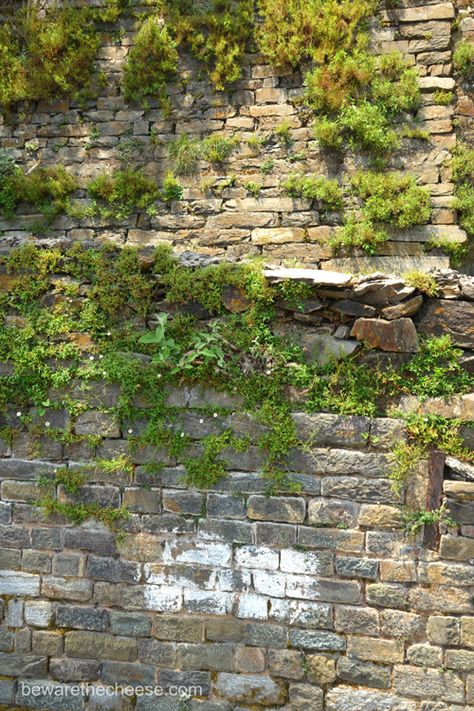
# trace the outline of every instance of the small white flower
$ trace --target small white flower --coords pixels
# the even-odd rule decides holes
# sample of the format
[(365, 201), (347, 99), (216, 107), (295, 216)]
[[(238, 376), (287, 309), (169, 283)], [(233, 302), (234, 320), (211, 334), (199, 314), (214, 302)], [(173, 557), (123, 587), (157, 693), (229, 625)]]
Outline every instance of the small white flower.
[(180, 438), (184, 438), (185, 434), (183, 431), (180, 436), (182, 437)]
[(218, 417), (218, 414), (217, 413), (213, 413), (213, 417), (216, 418)]
[(18, 411), (16, 414), (17, 417), (21, 417), (22, 414), (21, 411)]
[(204, 421), (203, 418), (200, 418), (199, 423), (202, 424), (203, 424)]
[(131, 434), (133, 433), (133, 429), (128, 429), (128, 433)]
[(103, 371), (103, 375), (106, 376), (107, 376), (107, 372), (105, 371)]
[(112, 335), (110, 331), (106, 333), (107, 336), (111, 336)]
[(163, 375), (159, 373), (157, 376), (159, 378), (163, 377), (161, 376)]
[(45, 421), (45, 426), (48, 427), (50, 426), (50, 422), (48, 420), (46, 423)]
[(101, 354), (100, 356), (99, 354), (99, 359), (103, 359), (104, 356)]
[(94, 356), (91, 355), (89, 358), (89, 360), (93, 361), (94, 360)]
[(271, 374), (271, 370), (269, 369), (267, 369), (266, 372), (267, 375), (270, 375)]

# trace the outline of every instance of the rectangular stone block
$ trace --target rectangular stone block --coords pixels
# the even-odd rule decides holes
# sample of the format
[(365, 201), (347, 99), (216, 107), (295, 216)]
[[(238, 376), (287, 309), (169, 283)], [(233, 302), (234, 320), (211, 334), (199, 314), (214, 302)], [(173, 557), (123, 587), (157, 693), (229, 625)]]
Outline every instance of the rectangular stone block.
[(111, 559), (89, 556), (87, 564), (87, 576), (94, 579), (116, 582), (132, 583), (140, 581), (141, 572), (140, 565), (135, 563), (118, 559)]
[(336, 573), (343, 577), (356, 578), (360, 578), (372, 580), (376, 579), (378, 570), (378, 561), (366, 558), (344, 557), (337, 556), (336, 559)]
[(138, 636), (150, 636), (151, 632), (152, 622), (151, 618), (143, 614), (130, 612), (123, 612), (112, 610), (110, 612), (110, 627), (113, 634), (133, 637)]
[(356, 603), (360, 603), (361, 593), (361, 589), (358, 583), (351, 581), (329, 580), (319, 580), (309, 576), (288, 575), (286, 593), (288, 597), (300, 599), (319, 600), (327, 602)]
[(372, 608), (340, 605), (335, 606), (335, 628), (337, 632), (354, 633), (363, 633), (373, 635), (379, 634), (379, 615), (378, 611)]
[(62, 578), (60, 577), (44, 577), (42, 581), (41, 590), (41, 594), (49, 598), (71, 600), (80, 602), (89, 600), (92, 596), (92, 581), (85, 579)]
[(0, 595), (31, 596), (38, 596), (40, 591), (40, 584), (41, 580), (40, 576), (16, 571), (0, 571)]
[(337, 674), (338, 678), (351, 683), (375, 688), (386, 689), (390, 688), (390, 680), (391, 668), (377, 664), (355, 660), (348, 657), (339, 657), (337, 664)]
[(47, 668), (47, 657), (45, 656), (11, 653), (0, 653), (0, 666), (3, 676), (10, 676), (17, 677), (21, 680), (23, 678), (41, 677), (46, 674)]
[(293, 549), (284, 549), (280, 551), (280, 569), (284, 572), (305, 574), (310, 575), (329, 576), (333, 574), (334, 570), (333, 555), (328, 552), (322, 552), (318, 553), (312, 552), (306, 552)]
[[(204, 620), (195, 617), (169, 616), (157, 616), (155, 624), (154, 634), (158, 639), (182, 642), (202, 642), (204, 639)], [(209, 623), (211, 625), (210, 629), (214, 630), (225, 624), (225, 620), (215, 620)], [(113, 619), (113, 615), (117, 613), (111, 613), (111, 620)]]
[(440, 701), (444, 701), (458, 703), (463, 703), (465, 699), (463, 680), (456, 673), (449, 671), (443, 671), (432, 669), (424, 669), (414, 666), (406, 665), (404, 666), (395, 666), (393, 674), (393, 690), (404, 696), (410, 696), (425, 700), (431, 698)]
[(364, 661), (371, 661), (385, 663), (398, 663), (403, 662), (404, 656), (404, 647), (403, 642), (396, 640), (389, 640), (377, 638), (359, 636), (361, 637), (351, 637), (348, 641), (348, 655)]
[(89, 607), (69, 606), (59, 605), (56, 611), (56, 623), (58, 627), (62, 627), (98, 631), (103, 631), (108, 628), (109, 620), (109, 611), (98, 608)]
[(223, 644), (178, 644), (177, 649), (177, 667), (184, 670), (196, 669), (214, 671), (232, 671), (233, 665), (234, 646), (228, 642)]
[(91, 659), (106, 659), (120, 661), (134, 661), (137, 657), (137, 641), (126, 637), (114, 636), (106, 633), (82, 631), (67, 632), (65, 636), (65, 651), (67, 656)]
[(138, 640), (138, 655), (139, 659), (151, 664), (162, 667), (176, 667), (176, 644), (174, 643), (163, 642), (152, 639)]
[(293, 497), (275, 497), (267, 496), (253, 495), (249, 497), (247, 509), (247, 515), (252, 519), (257, 520), (296, 523), (301, 523), (304, 521), (306, 508), (304, 499)]
[(299, 649), (309, 650), (326, 651), (331, 652), (342, 651), (346, 649), (346, 639), (342, 636), (332, 632), (324, 631), (301, 630), (297, 629), (290, 629), (289, 635), (290, 645)]
[(230, 543), (252, 543), (255, 537), (253, 524), (241, 521), (225, 520), (204, 519), (199, 522), (199, 536), (204, 539), (209, 540), (218, 540)]
[(339, 550), (345, 552), (359, 552), (363, 550), (365, 537), (363, 532), (342, 530), (336, 528), (328, 529), (322, 529), (306, 527), (299, 527), (298, 534), (298, 544), (306, 546), (320, 548), (327, 548), (333, 550)]

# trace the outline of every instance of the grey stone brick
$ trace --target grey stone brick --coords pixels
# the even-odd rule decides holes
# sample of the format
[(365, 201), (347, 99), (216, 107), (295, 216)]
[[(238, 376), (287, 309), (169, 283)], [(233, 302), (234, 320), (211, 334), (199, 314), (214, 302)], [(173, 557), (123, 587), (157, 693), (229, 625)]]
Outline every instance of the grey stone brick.
[(370, 479), (359, 476), (339, 476), (335, 477), (324, 477), (321, 486), (321, 494), (325, 497), (332, 497), (359, 502), (378, 503), (384, 504), (396, 502), (396, 498), (391, 487), (391, 482), (387, 479)]
[[(160, 616), (156, 618), (154, 634), (157, 639), (175, 641), (200, 642), (204, 640), (204, 622), (195, 617), (189, 618), (185, 618), (177, 616)], [(215, 625), (219, 624), (220, 620), (214, 620)]]
[(337, 632), (354, 633), (361, 633), (375, 635), (379, 634), (379, 614), (377, 610), (370, 608), (352, 606), (338, 605), (335, 608), (335, 628)]
[(45, 656), (19, 654), (15, 653), (0, 653), (0, 667), (3, 676), (10, 676), (22, 678), (40, 677), (46, 674), (47, 668), (47, 657)]
[(135, 472), (135, 483), (140, 486), (155, 487), (161, 487), (186, 489), (186, 471), (184, 467), (178, 466), (164, 466), (154, 471), (150, 471), (148, 467), (144, 466), (137, 466)]
[(89, 556), (87, 564), (87, 574), (90, 578), (114, 582), (122, 582), (131, 583), (138, 582), (140, 578), (140, 566), (136, 563), (115, 559), (111, 559)]
[(265, 520), (281, 522), (300, 523), (304, 521), (306, 507), (304, 499), (297, 497), (278, 497), (251, 495), (248, 500), (247, 513), (250, 518), (258, 520)]
[(395, 694), (389, 694), (378, 691), (371, 691), (345, 686), (339, 686), (329, 690), (326, 696), (326, 711), (355, 711), (355, 709), (363, 711), (417, 711), (418, 706), (417, 702), (407, 699), (403, 699)]
[(328, 651), (343, 651), (346, 647), (346, 641), (344, 637), (332, 632), (324, 631), (312, 631), (308, 630), (290, 629), (289, 636), (291, 646), (301, 649), (307, 650)]
[(169, 512), (179, 514), (183, 514), (198, 515), (202, 514), (204, 502), (202, 494), (194, 491), (182, 491), (170, 489), (163, 489), (163, 509)]
[(85, 556), (69, 552), (67, 553), (58, 553), (53, 556), (52, 565), (52, 571), (54, 576), (77, 577), (82, 576), (85, 568)]
[(61, 529), (55, 528), (33, 528), (31, 531), (31, 544), (32, 548), (54, 550), (62, 550), (62, 533)]
[(269, 670), (272, 676), (281, 677), (287, 679), (300, 680), (305, 674), (303, 663), (303, 659), (301, 653), (294, 650), (289, 650), (269, 650), (268, 657)]
[(240, 521), (206, 519), (202, 519), (199, 523), (199, 536), (204, 539), (211, 540), (218, 540), (233, 543), (252, 543), (254, 540), (254, 529), (252, 524)]
[(26, 528), (22, 528), (18, 526), (9, 525), (7, 526), (0, 526), (0, 546), (6, 548), (28, 548), (30, 544), (30, 537), (29, 532)]
[(0, 525), (6, 525), (11, 523), (12, 517), (12, 505), (4, 502), (0, 502)]
[(120, 429), (114, 416), (108, 413), (102, 412), (98, 410), (90, 410), (79, 415), (76, 420), (74, 427), (75, 434), (82, 435), (99, 435), (110, 438), (120, 438)]
[(427, 627), (427, 635), (428, 639), (431, 643), (446, 646), (457, 646), (460, 642), (460, 620), (454, 617), (433, 615), (433, 616), (429, 617)]
[(51, 658), (49, 666), (51, 676), (56, 680), (64, 682), (94, 681), (99, 678), (101, 663), (95, 660), (58, 658)]
[(0, 569), (7, 569), (12, 570), (20, 568), (21, 556), (21, 550), (11, 549), (0, 549)]
[(370, 559), (346, 557), (336, 557), (336, 573), (344, 577), (351, 577), (375, 580), (377, 576), (378, 568), (378, 561)]
[(233, 702), (262, 704), (266, 706), (274, 704), (280, 705), (285, 699), (286, 693), (283, 686), (278, 684), (267, 676), (255, 675), (241, 675), (225, 673), (219, 673), (217, 679), (216, 688), (219, 695)]
[(154, 666), (143, 664), (120, 662), (105, 662), (102, 667), (101, 678), (102, 682), (106, 684), (124, 684), (132, 686), (137, 685), (145, 685), (154, 686), (156, 670)]
[(366, 590), (366, 598), (368, 603), (384, 607), (388, 607), (398, 609), (404, 609), (407, 605), (407, 589), (401, 585), (378, 584), (368, 584)]
[(194, 532), (196, 525), (194, 519), (186, 519), (178, 515), (170, 514), (158, 514), (156, 515), (144, 515), (142, 518), (142, 526), (144, 530), (153, 533), (183, 533)]
[(147, 513), (158, 513), (161, 511), (160, 492), (156, 490), (140, 488), (127, 488), (123, 493), (123, 504), (130, 512)]
[(174, 667), (176, 659), (176, 645), (172, 643), (163, 642), (155, 640), (146, 639), (138, 641), (138, 655), (140, 660), (162, 667)]
[(307, 684), (295, 684), (289, 686), (289, 692), (290, 708), (294, 711), (323, 711), (323, 690), (317, 687)]
[(389, 474), (391, 465), (389, 455), (374, 453), (367, 453), (355, 450), (341, 449), (319, 449), (315, 448), (310, 451), (294, 450), (287, 456), (287, 463), (290, 470), (315, 475), (333, 476), (353, 474), (358, 476), (379, 478)]
[(93, 504), (97, 504), (104, 508), (118, 508), (121, 503), (121, 498), (120, 491), (117, 487), (101, 485), (93, 485), (85, 484), (79, 488), (77, 494), (68, 494), (63, 486), (58, 487), (58, 496), (59, 500), (75, 503)]
[(23, 550), (22, 557), (22, 569), (27, 572), (40, 573), (51, 573), (51, 558), (49, 554), (34, 550), (28, 550)]
[(102, 555), (114, 555), (115, 551), (115, 541), (111, 532), (105, 529), (100, 528), (88, 528), (84, 526), (78, 528), (66, 529), (64, 533), (64, 547), (69, 548), (86, 550)]
[(325, 548), (347, 552), (359, 552), (363, 550), (364, 542), (364, 533), (359, 531), (332, 529), (322, 529), (306, 527), (299, 527), (298, 532), (298, 543), (302, 545), (319, 548)]
[(110, 611), (110, 627), (113, 634), (128, 636), (150, 636), (152, 623), (151, 618), (143, 614), (130, 612)]
[(23, 627), (23, 614), (24, 604), (22, 600), (16, 599), (11, 599), (6, 602), (5, 617), (5, 621), (8, 627)]
[(384, 610), (380, 612), (381, 624), (381, 634), (385, 637), (390, 637), (404, 639), (411, 641), (419, 640), (425, 637), (426, 619), (420, 615), (396, 610)]
[(12, 631), (8, 629), (5, 625), (0, 625), (0, 652), (13, 652), (14, 644), (14, 636)]
[(263, 522), (258, 522), (255, 524), (256, 528), (256, 543), (265, 545), (286, 546), (292, 545), (296, 543), (297, 527), (292, 525)]
[(37, 654), (57, 657), (58, 656), (62, 655), (63, 651), (64, 640), (63, 636), (60, 632), (41, 630), (33, 631), (32, 640), (32, 651)]
[(38, 600), (33, 602), (29, 600), (25, 602), (24, 614), (26, 623), (34, 627), (45, 628), (49, 626), (53, 618), (53, 608), (52, 603), (45, 601)]
[(31, 653), (32, 649), (32, 632), (29, 628), (23, 627), (25, 628), (19, 628), (15, 630), (15, 651), (18, 653), (23, 653), (27, 654)]
[(443, 671), (435, 669), (424, 669), (419, 667), (407, 665), (401, 666), (394, 667), (393, 678), (393, 687), (394, 691), (405, 696), (411, 696), (424, 700), (430, 697), (444, 701), (459, 703), (463, 703), (465, 698), (463, 681), (458, 675), (451, 671)]
[(27, 685), (20, 684), (16, 696), (16, 701), (22, 708), (35, 709), (39, 711), (83, 711), (85, 702), (83, 697), (79, 696), (74, 696), (70, 693), (61, 692), (57, 692), (57, 696), (52, 690), (51, 694), (34, 695), (32, 692), (35, 685), (45, 685), (54, 689), (63, 686), (47, 680), (39, 679), (32, 681), (29, 693), (27, 691)]
[(126, 637), (114, 636), (106, 633), (83, 631), (77, 631), (65, 633), (65, 650), (67, 656), (91, 659), (97, 659), (101, 660), (106, 659), (116, 661), (134, 661), (137, 657), (137, 641)]
[[(212, 641), (231, 641), (238, 642), (243, 639), (245, 624), (239, 620), (232, 617), (225, 617), (221, 618), (211, 618), (205, 620), (205, 631), (206, 639)], [(202, 637), (198, 640), (188, 640), (191, 641), (201, 641)]]
[(249, 474), (241, 470), (238, 466), (239, 471), (229, 473), (218, 481), (213, 488), (218, 491), (227, 492), (233, 492), (239, 495), (254, 493), (260, 493), (265, 492), (268, 485), (262, 477), (257, 477), (253, 474)]
[(158, 682), (165, 690), (173, 686), (198, 687), (202, 693), (192, 695), (209, 696), (211, 689), (211, 680), (209, 672), (199, 671), (176, 671), (167, 669), (163, 669), (158, 672)]
[(55, 599), (61, 599), (77, 601), (88, 601), (92, 596), (92, 582), (86, 579), (78, 579), (55, 577), (44, 577), (42, 581), (41, 591), (42, 595)]
[(276, 648), (286, 648), (288, 640), (288, 630), (282, 626), (258, 623), (250, 623), (245, 626), (243, 639), (244, 643), (253, 646)]
[(61, 627), (89, 630), (103, 631), (108, 627), (109, 617), (108, 611), (98, 608), (74, 606), (67, 606), (59, 605), (56, 611), (56, 626)]
[(15, 687), (14, 681), (4, 679), (0, 681), (0, 704), (8, 705), (13, 703)]
[(341, 679), (354, 684), (358, 684), (375, 688), (388, 689), (390, 686), (390, 681), (391, 667), (387, 667), (369, 662), (364, 662), (346, 657), (340, 657), (337, 662), (337, 676)]
[(225, 643), (223, 644), (178, 644), (177, 649), (177, 665), (179, 669), (186, 670), (196, 669), (214, 671), (232, 671), (233, 667), (233, 660), (234, 648), (232, 644)]
[(10, 459), (4, 459), (0, 460), (0, 479), (15, 479), (28, 481), (34, 480), (40, 475), (49, 473), (53, 474), (58, 465), (38, 460), (29, 460), (12, 458)]
[(352, 501), (340, 501), (336, 499), (328, 499), (319, 498), (310, 500), (308, 507), (308, 521), (311, 525), (331, 527), (336, 528), (343, 525), (349, 528), (356, 528), (360, 506)]
[(315, 446), (348, 447), (362, 449), (367, 448), (367, 437), (370, 427), (370, 418), (359, 416), (343, 416), (332, 414), (321, 413), (310, 415), (303, 413), (293, 413), (292, 418), (295, 423), (297, 436), (302, 440)]
[(234, 495), (213, 493), (209, 493), (207, 497), (207, 514), (209, 517), (222, 518), (245, 518), (246, 514), (246, 511), (243, 498)]
[(0, 571), (0, 595), (35, 596), (39, 595), (41, 578), (37, 575), (26, 573), (10, 571)]

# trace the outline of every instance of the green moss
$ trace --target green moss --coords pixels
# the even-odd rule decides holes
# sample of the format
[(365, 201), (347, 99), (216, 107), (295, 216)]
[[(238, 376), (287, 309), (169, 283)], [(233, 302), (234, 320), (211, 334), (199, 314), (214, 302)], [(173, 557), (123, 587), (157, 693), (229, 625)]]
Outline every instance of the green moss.
[(350, 215), (346, 220), (344, 226), (338, 229), (335, 233), (329, 240), (329, 246), (336, 252), (343, 248), (349, 248), (359, 247), (371, 255), (377, 254), (379, 246), (385, 243), (389, 238), (387, 233), (382, 229), (375, 227), (373, 223), (367, 218), (358, 219), (355, 215)]
[(400, 228), (405, 228), (417, 224), (423, 224), (429, 221), (431, 213), (431, 201), (428, 189), (418, 186), (414, 177), (409, 174), (364, 172), (356, 174), (351, 181), (355, 195), (363, 201), (362, 211), (365, 218), (374, 223), (391, 224)]
[(163, 201), (167, 203), (181, 200), (183, 196), (183, 189), (180, 183), (172, 173), (168, 173), (165, 177), (163, 182), (162, 189), (160, 193), (160, 197)]
[(437, 90), (434, 95), (433, 98), (435, 105), (443, 106), (447, 106), (454, 102), (454, 96), (452, 92), (447, 91), (443, 90)]
[(428, 296), (431, 297), (437, 296), (439, 290), (436, 281), (433, 276), (418, 270), (412, 270), (403, 274), (403, 278), (408, 285), (412, 286)]
[(455, 199), (453, 205), (459, 214), (459, 224), (465, 229), (469, 236), (474, 236), (474, 150), (463, 144), (459, 144), (453, 154), (452, 162), (453, 178), (455, 185)]
[(98, 503), (84, 504), (76, 504), (64, 503), (52, 498), (47, 497), (38, 502), (46, 516), (59, 516), (74, 524), (79, 525), (92, 518), (105, 524), (114, 530), (118, 530), (120, 525), (129, 518), (130, 514), (125, 507), (116, 508), (104, 507)]
[(202, 456), (198, 458), (191, 458), (186, 461), (186, 483), (190, 486), (200, 489), (208, 489), (213, 487), (226, 473), (224, 463), (218, 458), (227, 448), (239, 452), (245, 451), (248, 447), (248, 440), (236, 438), (230, 430), (226, 430), (221, 434), (208, 436), (202, 442), (204, 450)]

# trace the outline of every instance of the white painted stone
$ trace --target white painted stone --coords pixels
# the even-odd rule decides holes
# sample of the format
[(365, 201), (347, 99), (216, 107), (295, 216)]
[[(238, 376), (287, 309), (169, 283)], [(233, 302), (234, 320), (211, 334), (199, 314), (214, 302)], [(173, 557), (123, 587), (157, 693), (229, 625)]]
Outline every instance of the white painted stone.
[(235, 561), (238, 566), (253, 568), (272, 570), (278, 569), (279, 559), (278, 552), (269, 548), (249, 545), (238, 548), (235, 553)]
[(206, 566), (229, 567), (231, 563), (232, 555), (232, 546), (221, 543), (214, 543), (195, 540), (193, 541), (182, 541), (166, 542), (165, 549), (163, 555), (163, 561), (168, 564), (187, 563)]
[(198, 613), (220, 615), (225, 615), (230, 612), (234, 599), (234, 595), (223, 592), (208, 592), (196, 590), (184, 590), (184, 606), (188, 611)]
[(181, 588), (168, 586), (145, 585), (143, 591), (143, 600), (144, 608), (161, 612), (174, 612), (180, 610), (182, 606), (182, 592)]
[(253, 573), (253, 580), (254, 588), (257, 593), (274, 596), (275, 597), (284, 597), (286, 586), (286, 576), (277, 573), (258, 570)]
[(254, 594), (244, 594), (239, 595), (237, 605), (237, 617), (251, 619), (268, 619), (268, 598), (266, 597)]
[(351, 274), (345, 274), (338, 272), (314, 269), (294, 268), (281, 268), (273, 268), (265, 269), (263, 273), (265, 277), (271, 280), (288, 279), (302, 280), (310, 281), (316, 284), (325, 285), (347, 285), (351, 280)]
[(302, 574), (317, 575), (321, 573), (321, 566), (318, 554), (311, 552), (304, 552), (293, 549), (285, 549), (281, 551), (281, 556), (280, 569), (284, 572), (297, 573)]

